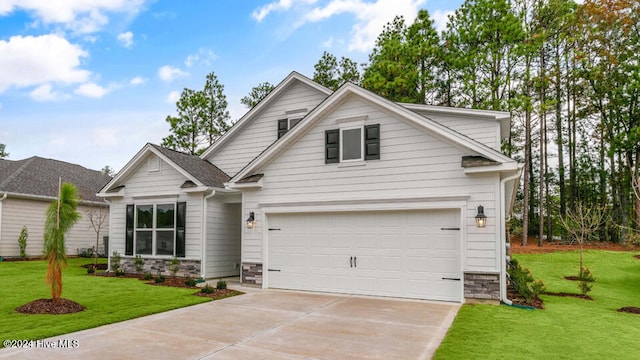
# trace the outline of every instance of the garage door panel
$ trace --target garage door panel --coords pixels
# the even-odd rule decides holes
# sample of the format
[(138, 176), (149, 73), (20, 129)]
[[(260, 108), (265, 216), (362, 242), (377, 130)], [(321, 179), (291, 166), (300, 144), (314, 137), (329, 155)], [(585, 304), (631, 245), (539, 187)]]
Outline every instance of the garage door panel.
[[(459, 209), (443, 210), (331, 213), (315, 213), (277, 214), (268, 216), (269, 227), (276, 227), (282, 230), (269, 232), (269, 268), (280, 268), (282, 273), (269, 272), (268, 283), (270, 287), (281, 288), (402, 297), (460, 301), (462, 293), (461, 281), (445, 281), (442, 277), (461, 278), (460, 231), (442, 230), (442, 227), (456, 228), (460, 226)], [(358, 258), (355, 263), (351, 262), (352, 257)]]

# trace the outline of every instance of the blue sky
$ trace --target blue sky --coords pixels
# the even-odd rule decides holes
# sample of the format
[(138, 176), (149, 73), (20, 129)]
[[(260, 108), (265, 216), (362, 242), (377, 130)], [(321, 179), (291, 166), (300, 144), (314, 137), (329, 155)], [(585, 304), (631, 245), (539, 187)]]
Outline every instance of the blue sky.
[(175, 102), (183, 88), (202, 89), (206, 75), (213, 70), (224, 87), (232, 119), (238, 119), (248, 110), (239, 102), (255, 85), (266, 81), (276, 84), (294, 70), (311, 77), (314, 65), (325, 51), (364, 63), (383, 25), (399, 14), (412, 21), (419, 9), (427, 9), (440, 29), (445, 28), (447, 16), (461, 4), (461, 0), (275, 0), (271, 1), (171, 0), (4, 0), (0, 2), (0, 142), (6, 145), (12, 161), (35, 155), (79, 164), (89, 168), (100, 169), (107, 164), (118, 171), (147, 142), (158, 143), (170, 133), (165, 117), (175, 113)]

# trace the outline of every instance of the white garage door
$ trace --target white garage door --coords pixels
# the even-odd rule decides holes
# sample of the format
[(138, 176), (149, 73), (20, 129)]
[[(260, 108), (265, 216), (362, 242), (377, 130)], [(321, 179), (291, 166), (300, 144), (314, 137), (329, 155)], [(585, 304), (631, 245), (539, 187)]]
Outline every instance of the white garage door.
[(458, 209), (445, 210), (360, 212), (273, 214), (268, 216), (268, 287), (275, 288), (305, 290), (453, 301), (460, 301), (462, 295), (460, 237), (460, 218)]

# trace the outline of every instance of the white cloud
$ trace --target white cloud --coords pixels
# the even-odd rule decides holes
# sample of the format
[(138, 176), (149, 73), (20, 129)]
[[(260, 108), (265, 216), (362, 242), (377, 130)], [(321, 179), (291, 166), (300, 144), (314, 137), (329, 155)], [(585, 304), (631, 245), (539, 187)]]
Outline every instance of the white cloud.
[(330, 37), (329, 39), (322, 43), (322, 46), (325, 48), (331, 48), (333, 45), (334, 40), (333, 37)]
[(55, 34), (49, 34), (40, 36), (11, 36), (8, 41), (0, 40), (0, 93), (10, 87), (24, 87), (49, 83), (78, 83), (86, 81), (91, 72), (80, 68), (81, 58), (89, 56), (80, 46), (68, 42), (65, 38)]
[(304, 21), (313, 22), (321, 21), (329, 18), (333, 16), (347, 13), (356, 16), (356, 22), (352, 28), (352, 37), (349, 43), (349, 50), (355, 50), (366, 52), (373, 48), (376, 39), (386, 24), (392, 21), (395, 16), (403, 16), (407, 22), (412, 22), (423, 4), (426, 0), (379, 0), (372, 3), (361, 0), (333, 0), (323, 7), (316, 7), (307, 14)]
[(6, 15), (17, 10), (23, 10), (34, 15), (37, 21), (46, 25), (57, 24), (63, 24), (66, 28), (79, 33), (89, 33), (98, 31), (109, 22), (108, 14), (118, 13), (130, 16), (138, 13), (144, 5), (146, 0), (31, 0), (4, 0), (0, 2), (0, 15)]
[(274, 11), (279, 11), (288, 10), (292, 5), (292, 0), (278, 0), (278, 1), (270, 3), (259, 8), (253, 11), (252, 17), (259, 22), (260, 22), (269, 14)]
[(107, 94), (111, 89), (105, 88), (92, 82), (88, 82), (81, 85), (77, 87), (74, 91), (74, 93), (83, 96), (93, 98), (101, 98)]
[(140, 76), (136, 76), (130, 80), (129, 84), (132, 85), (138, 85), (142, 84), (148, 80)]
[(448, 23), (449, 23), (449, 16), (454, 14), (456, 12), (452, 11), (449, 11), (437, 10), (430, 14), (430, 15), (433, 21), (434, 21), (434, 25), (435, 29), (439, 32), (445, 31)]
[(52, 91), (52, 85), (47, 83), (42, 85), (31, 91), (29, 95), (33, 100), (41, 102), (50, 101), (58, 101), (69, 97), (56, 91)]
[(193, 65), (198, 62), (202, 62), (206, 66), (210, 66), (212, 62), (217, 59), (217, 56), (211, 49), (201, 48), (194, 54), (189, 54), (184, 61), (185, 66), (189, 67)]
[(178, 68), (173, 67), (169, 65), (166, 65), (161, 67), (158, 71), (158, 75), (161, 80), (168, 82), (172, 81), (177, 78), (182, 77), (190, 75), (189, 74), (183, 71)]
[(97, 128), (93, 129), (92, 135), (91, 137), (92, 143), (100, 147), (114, 147), (119, 145), (119, 138), (118, 133), (116, 128), (110, 127), (104, 127), (102, 128)]
[(129, 31), (126, 32), (122, 33), (121, 33), (117, 35), (117, 39), (124, 47), (129, 48), (133, 45), (133, 33)]
[(175, 103), (180, 99), (180, 95), (181, 95), (179, 91), (172, 91), (167, 95), (166, 100), (167, 101), (165, 102), (174, 104)]

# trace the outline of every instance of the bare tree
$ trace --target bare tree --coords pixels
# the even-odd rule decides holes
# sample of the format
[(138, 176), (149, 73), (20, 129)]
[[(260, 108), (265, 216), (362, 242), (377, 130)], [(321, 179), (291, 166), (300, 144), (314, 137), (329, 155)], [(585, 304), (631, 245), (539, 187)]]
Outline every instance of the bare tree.
[[(86, 211), (90, 224), (91, 228), (95, 231), (96, 235), (96, 244), (93, 252), (94, 254), (94, 269), (97, 268), (98, 254), (99, 242), (100, 236), (100, 232), (106, 221), (109, 215), (109, 208), (104, 206), (96, 205), (92, 205)], [(108, 251), (105, 249), (105, 253)]]
[(575, 209), (568, 210), (565, 216), (560, 217), (561, 223), (569, 235), (579, 243), (580, 247), (580, 276), (583, 272), (583, 246), (585, 242), (589, 241), (600, 228), (605, 225), (608, 219), (604, 209), (596, 207), (585, 207), (579, 203)]

